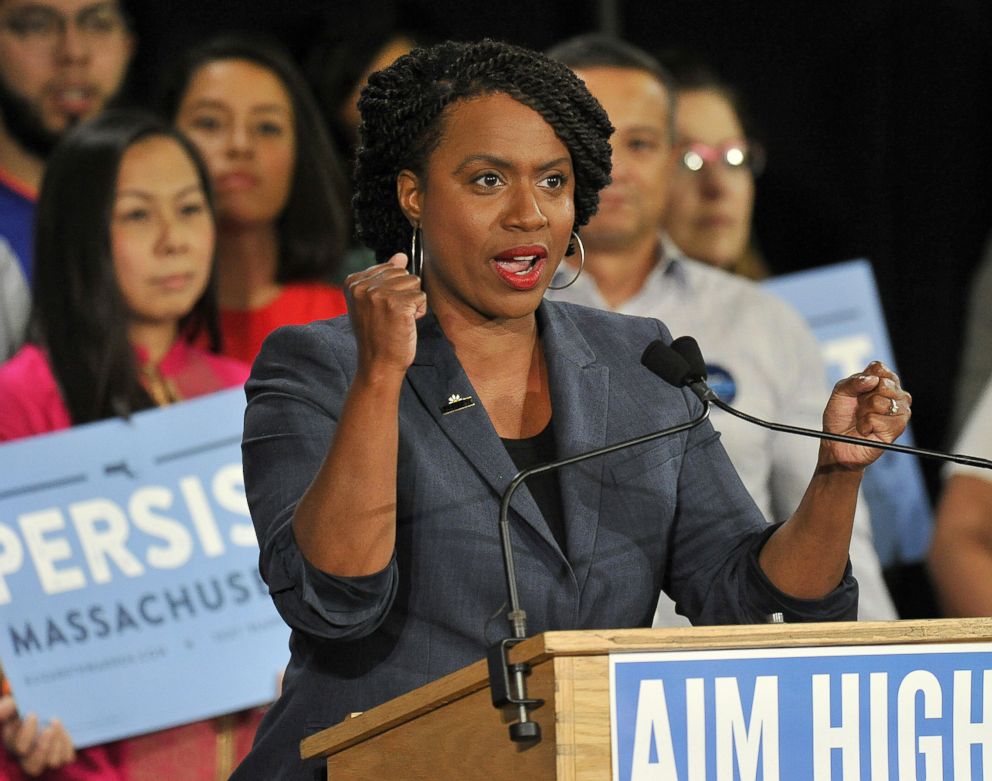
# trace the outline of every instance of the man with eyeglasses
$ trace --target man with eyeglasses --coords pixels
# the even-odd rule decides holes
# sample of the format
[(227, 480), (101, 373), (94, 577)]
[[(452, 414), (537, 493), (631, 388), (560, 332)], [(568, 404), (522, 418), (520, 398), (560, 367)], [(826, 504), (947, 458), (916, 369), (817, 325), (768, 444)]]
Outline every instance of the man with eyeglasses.
[(0, 361), (9, 356), (22, 338), (27, 311), (26, 298), (31, 276), (32, 235), (35, 200), (49, 152), (68, 129), (101, 111), (120, 89), (133, 51), (133, 39), (123, 9), (117, 0), (0, 0), (0, 284), (5, 285), (0, 296), (6, 307), (0, 322)]
[[(602, 104), (614, 126), (612, 183), (601, 192), (599, 210), (580, 234), (585, 247), (584, 273), (570, 286), (548, 297), (662, 320), (676, 336), (687, 333), (696, 337), (708, 362), (710, 383), (722, 398), (759, 417), (820, 429), (822, 405), (829, 393), (817, 343), (799, 313), (751, 281), (686, 257), (659, 227), (666, 212), (674, 165), (700, 169), (708, 165), (744, 166), (750, 151), (742, 146), (683, 148), (673, 155), (675, 84), (654, 58), (625, 43), (595, 34), (563, 41), (549, 53), (572, 68)], [(788, 519), (802, 498), (818, 454), (815, 440), (771, 432), (713, 409), (711, 420), (745, 485), (769, 521)], [(860, 501), (849, 555), (860, 586), (859, 618), (876, 620), (897, 618), (872, 542), (868, 513)], [(655, 625), (685, 624), (668, 598), (662, 595)], [(553, 284), (565, 285), (578, 269), (573, 258), (571, 267), (562, 264)]]

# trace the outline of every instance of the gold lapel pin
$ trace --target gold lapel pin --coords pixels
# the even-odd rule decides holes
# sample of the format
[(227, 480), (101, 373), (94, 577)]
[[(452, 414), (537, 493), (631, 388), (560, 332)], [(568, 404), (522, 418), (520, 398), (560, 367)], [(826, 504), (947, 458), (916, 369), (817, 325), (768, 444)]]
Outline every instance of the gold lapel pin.
[(446, 404), (442, 405), (440, 409), (443, 415), (445, 415), (475, 406), (475, 402), (471, 396), (463, 397), (458, 394), (453, 394), (449, 396)]

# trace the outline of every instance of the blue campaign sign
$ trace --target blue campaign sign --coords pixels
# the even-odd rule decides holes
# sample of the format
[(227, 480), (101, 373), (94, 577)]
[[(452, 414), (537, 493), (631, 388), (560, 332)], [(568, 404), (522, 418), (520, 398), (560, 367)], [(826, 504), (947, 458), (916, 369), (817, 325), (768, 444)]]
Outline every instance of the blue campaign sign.
[[(863, 369), (869, 361), (879, 359), (895, 370), (895, 364), (870, 263), (866, 260), (856, 260), (768, 279), (763, 283), (766, 288), (790, 303), (805, 317), (821, 346), (831, 383)], [(870, 510), (875, 544), (882, 565), (919, 562), (925, 557), (932, 531), (932, 512), (919, 464), (915, 456), (890, 452), (884, 454), (867, 470), (862, 489)], [(913, 445), (912, 430), (908, 427), (899, 442)]]
[(901, 781), (992, 778), (992, 645), (976, 644), (781, 649), (614, 655), (610, 662), (613, 781), (880, 781), (897, 778)]
[(240, 455), (244, 394), (237, 389), (134, 415), (130, 420), (114, 419), (0, 446), (0, 661), (22, 712), (60, 718), (80, 747), (247, 708), (272, 700), (287, 657), (288, 630), (277, 614), (257, 571), (258, 549), (245, 498)]

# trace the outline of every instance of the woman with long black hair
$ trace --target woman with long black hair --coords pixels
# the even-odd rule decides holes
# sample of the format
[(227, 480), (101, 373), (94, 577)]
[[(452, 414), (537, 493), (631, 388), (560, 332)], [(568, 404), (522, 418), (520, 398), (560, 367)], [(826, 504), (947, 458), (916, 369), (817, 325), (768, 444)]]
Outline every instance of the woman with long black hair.
[[(169, 125), (144, 112), (110, 111), (72, 131), (49, 158), (38, 204), (35, 249), (35, 281), (30, 342), (0, 369), (0, 441), (7, 441), (119, 416), (243, 384), (248, 366), (218, 353), (219, 338), (213, 289), (213, 261), (216, 232), (208, 176), (192, 143)], [(136, 781), (153, 778), (213, 779), (222, 762), (228, 769), (247, 751), (258, 714), (238, 714), (220, 722), (200, 722), (81, 751), (74, 760), (70, 739), (58, 725), (40, 729), (34, 717), (17, 718), (9, 700), (0, 704), (6, 754), (0, 753), (0, 777), (14, 779), (51, 769), (45, 778), (78, 781)]]
[(217, 200), (218, 240), (218, 296), (226, 354), (251, 363), (265, 338), (275, 327), (334, 317), (347, 311), (341, 288), (328, 283), (341, 259), (349, 234), (348, 217), (343, 205), (344, 178), (307, 85), (293, 62), (273, 44), (240, 35), (227, 35), (204, 43), (186, 56), (166, 85), (164, 103), (165, 114), (196, 144), (206, 161)]

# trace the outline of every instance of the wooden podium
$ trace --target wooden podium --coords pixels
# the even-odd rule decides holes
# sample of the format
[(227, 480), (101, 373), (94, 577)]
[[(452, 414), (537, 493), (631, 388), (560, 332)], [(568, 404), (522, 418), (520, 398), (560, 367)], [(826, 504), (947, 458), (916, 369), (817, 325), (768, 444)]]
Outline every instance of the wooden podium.
[(535, 745), (514, 744), (508, 737), (507, 726), (516, 709), (500, 712), (491, 704), (486, 661), (480, 661), (314, 735), (300, 743), (303, 758), (326, 757), (330, 781), (382, 779), (503, 779), (508, 778), (600, 781), (611, 778), (611, 738), (608, 655), (616, 653), (708, 650), (957, 643), (992, 643), (992, 618), (905, 621), (762, 625), (721, 627), (547, 632), (524, 641), (510, 651), (511, 662), (529, 662), (528, 696), (545, 700), (531, 715), (541, 726), (543, 739)]

